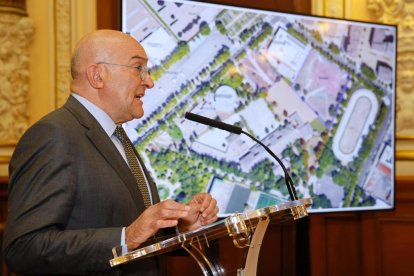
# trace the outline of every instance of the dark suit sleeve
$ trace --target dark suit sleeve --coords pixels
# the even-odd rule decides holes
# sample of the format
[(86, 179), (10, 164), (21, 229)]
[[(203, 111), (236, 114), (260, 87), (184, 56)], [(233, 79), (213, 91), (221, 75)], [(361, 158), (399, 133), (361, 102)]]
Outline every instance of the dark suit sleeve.
[(8, 220), (4, 235), (3, 252), (5, 260), (11, 271), (44, 274), (48, 273), (65, 274), (83, 274), (94, 271), (101, 271), (110, 270), (109, 261), (112, 257), (111, 250), (113, 246), (119, 245), (122, 227), (112, 227), (77, 229), (68, 229), (67, 224), (78, 198), (78, 185), (82, 185), (77, 178), (75, 160), (76, 153), (72, 150), (78, 141), (70, 141), (62, 129), (57, 126), (41, 123), (31, 128), (22, 138), (17, 146), (10, 163), (9, 204), (9, 211)]

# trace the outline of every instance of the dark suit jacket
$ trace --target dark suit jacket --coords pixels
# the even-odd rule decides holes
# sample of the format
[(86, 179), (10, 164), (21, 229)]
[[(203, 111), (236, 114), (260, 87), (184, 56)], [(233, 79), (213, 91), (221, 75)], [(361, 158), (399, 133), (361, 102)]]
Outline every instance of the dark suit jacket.
[[(128, 166), (110, 139), (96, 120), (74, 97), (70, 97), (64, 106), (46, 116), (30, 128), (23, 136), (16, 147), (10, 163), (9, 208), (8, 220), (4, 235), (3, 250), (4, 258), (12, 271), (37, 274), (84, 274), (102, 272), (117, 275), (119, 268), (113, 269), (109, 268), (109, 261), (112, 257), (111, 248), (120, 244), (121, 230), (135, 220), (144, 209), (144, 204), (135, 180)], [(120, 268), (141, 275), (155, 275), (157, 270), (157, 262), (155, 258), (150, 258), (137, 261)], [(159, 199), (154, 183), (150, 181), (154, 201), (158, 203)]]

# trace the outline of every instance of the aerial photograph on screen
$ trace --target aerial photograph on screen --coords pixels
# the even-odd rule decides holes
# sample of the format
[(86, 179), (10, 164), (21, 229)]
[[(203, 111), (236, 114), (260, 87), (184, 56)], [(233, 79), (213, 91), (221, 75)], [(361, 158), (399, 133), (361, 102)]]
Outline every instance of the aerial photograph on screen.
[(170, 198), (185, 203), (196, 193), (209, 192), (217, 199), (221, 215), (256, 209), (290, 200), (282, 169), (263, 148), (245, 135), (238, 135), (187, 120), (183, 117), (186, 111), (241, 127), (270, 148), (285, 164), (293, 180), (299, 198), (313, 198), (313, 204), (309, 212), (322, 212), (356, 210), (388, 209), (394, 207), (394, 165), (396, 29), (392, 26), (288, 14), (187, 1), (124, 0), (122, 7), (122, 30), (140, 41), (147, 53), (155, 87), (146, 91), (143, 103), (145, 114), (143, 118), (131, 121), (126, 126), (128, 134), (136, 146), (157, 185), (162, 199)]

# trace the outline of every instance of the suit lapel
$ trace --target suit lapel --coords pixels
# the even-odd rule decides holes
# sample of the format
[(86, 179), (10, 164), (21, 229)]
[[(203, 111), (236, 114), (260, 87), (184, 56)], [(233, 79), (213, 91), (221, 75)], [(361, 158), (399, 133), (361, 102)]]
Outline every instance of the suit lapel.
[(87, 128), (86, 136), (87, 136), (95, 147), (101, 154), (109, 164), (115, 170), (126, 186), (129, 191), (132, 198), (135, 203), (138, 210), (142, 210), (145, 209), (144, 203), (141, 196), (138, 191), (136, 181), (131, 171), (112, 141), (105, 132), (93, 116), (74, 98), (70, 97), (64, 107), (68, 109), (79, 120), (80, 124)]

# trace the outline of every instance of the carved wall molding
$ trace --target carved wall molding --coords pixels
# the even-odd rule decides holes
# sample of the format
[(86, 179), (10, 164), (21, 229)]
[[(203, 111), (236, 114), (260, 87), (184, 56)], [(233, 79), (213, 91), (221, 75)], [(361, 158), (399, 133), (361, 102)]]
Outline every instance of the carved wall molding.
[(5, 147), (13, 146), (28, 127), (28, 119), (29, 117), (27, 113), (28, 97), (29, 67), (29, 57), (28, 48), (32, 40), (34, 31), (34, 26), (31, 20), (27, 16), (25, 8), (25, 1), (2, 0), (0, 3), (0, 118), (0, 146)]
[(345, 10), (344, 5), (345, 0), (326, 0), (323, 5), (324, 13), (327, 16), (338, 18), (344, 18), (345, 16)]
[(72, 10), (71, 1), (63, 0), (56, 0), (54, 5), (55, 39), (55, 85), (55, 108), (59, 107), (65, 103), (70, 93), (70, 82), (71, 78), (70, 73), (70, 61), (72, 49), (71, 50), (72, 40)]
[(396, 104), (397, 120), (396, 129), (399, 136), (410, 135), (414, 134), (414, 83), (414, 0), (367, 0), (367, 7), (369, 11), (374, 12), (379, 22), (398, 26), (397, 72), (397, 99)]

